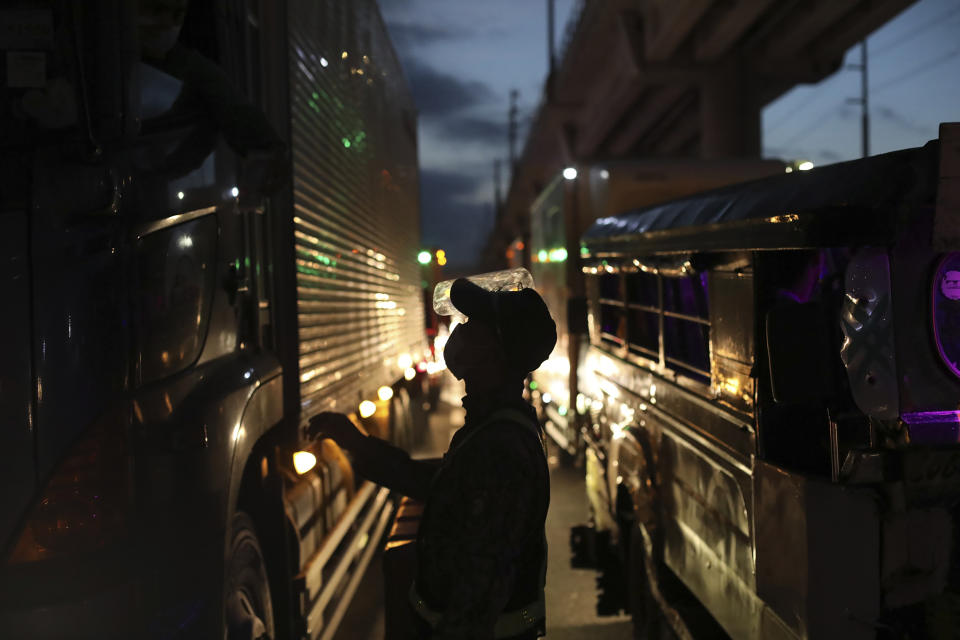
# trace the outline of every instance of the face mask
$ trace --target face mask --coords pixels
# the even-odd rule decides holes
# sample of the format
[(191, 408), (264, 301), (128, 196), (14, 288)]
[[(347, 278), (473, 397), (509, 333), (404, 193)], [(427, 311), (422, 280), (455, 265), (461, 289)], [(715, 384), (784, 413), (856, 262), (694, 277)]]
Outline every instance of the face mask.
[(498, 350), (499, 346), (492, 342), (494, 338), (486, 333), (483, 327), (468, 328), (469, 325), (459, 325), (450, 336), (444, 348), (444, 359), (449, 370), (458, 379), (462, 379), (471, 372), (484, 372), (488, 373), (499, 366), (498, 360), (491, 350)]
[(464, 359), (466, 344), (460, 327), (457, 327), (449, 337), (443, 351), (443, 356), (447, 367), (450, 371), (458, 380), (462, 380), (465, 372)]

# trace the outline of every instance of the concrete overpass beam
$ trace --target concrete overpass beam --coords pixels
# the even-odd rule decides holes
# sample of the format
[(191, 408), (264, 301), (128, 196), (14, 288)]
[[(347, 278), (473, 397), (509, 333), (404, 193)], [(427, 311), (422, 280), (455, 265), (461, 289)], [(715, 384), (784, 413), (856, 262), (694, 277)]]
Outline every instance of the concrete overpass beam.
[(775, 59), (788, 59), (793, 56), (801, 55), (817, 36), (829, 29), (831, 25), (840, 22), (844, 15), (850, 13), (855, 4), (849, 0), (808, 0), (799, 3), (781, 24), (781, 28), (777, 29), (767, 38), (763, 51), (764, 57)]
[(691, 88), (687, 85), (669, 85), (654, 89), (650, 93), (650, 97), (641, 104), (630, 121), (612, 135), (607, 152), (614, 157), (627, 155), (637, 143), (664, 115)]
[(855, 9), (842, 20), (833, 25), (816, 39), (812, 47), (814, 51), (840, 52), (841, 56), (853, 43), (858, 42), (893, 18), (909, 6), (914, 4), (917, 0), (874, 0), (873, 2), (857, 5)]
[(655, 61), (667, 60), (676, 53), (700, 19), (710, 7), (714, 0), (645, 0), (643, 4), (645, 53), (648, 60)]
[(761, 150), (761, 109), (757, 94), (756, 83), (752, 82), (744, 64), (733, 61), (720, 67), (702, 82), (700, 89), (701, 152), (703, 158), (744, 157), (759, 157)]
[(703, 27), (703, 35), (697, 39), (694, 51), (695, 59), (701, 61), (715, 60), (730, 51), (749, 28), (752, 27), (773, 2), (773, 0), (736, 0), (731, 4), (727, 2), (726, 9)]

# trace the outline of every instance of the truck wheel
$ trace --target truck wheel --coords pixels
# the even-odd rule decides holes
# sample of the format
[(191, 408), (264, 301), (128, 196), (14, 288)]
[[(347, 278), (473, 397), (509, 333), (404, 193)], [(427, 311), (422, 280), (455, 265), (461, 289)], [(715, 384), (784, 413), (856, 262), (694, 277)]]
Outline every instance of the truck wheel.
[(264, 561), (251, 518), (246, 513), (238, 511), (233, 518), (230, 551), (227, 570), (225, 607), (226, 633), (227, 640), (268, 640), (274, 637), (274, 621), (268, 580)]
[(637, 527), (631, 527), (627, 541), (627, 562), (628, 574), (627, 578), (628, 602), (633, 622), (635, 640), (660, 640), (669, 636), (661, 610), (651, 591), (646, 568), (644, 545), (642, 535)]

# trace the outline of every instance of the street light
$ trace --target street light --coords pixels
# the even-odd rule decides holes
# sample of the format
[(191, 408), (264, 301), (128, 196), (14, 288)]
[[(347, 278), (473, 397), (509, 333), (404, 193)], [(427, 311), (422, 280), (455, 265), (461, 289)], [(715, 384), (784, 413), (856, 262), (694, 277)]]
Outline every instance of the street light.
[(431, 253), (425, 250), (419, 253), (417, 259), (421, 265), (425, 265), (429, 264), (432, 258)]
[(578, 175), (578, 170), (574, 167), (568, 167), (563, 170), (563, 177), (567, 180), (572, 180), (576, 179)]

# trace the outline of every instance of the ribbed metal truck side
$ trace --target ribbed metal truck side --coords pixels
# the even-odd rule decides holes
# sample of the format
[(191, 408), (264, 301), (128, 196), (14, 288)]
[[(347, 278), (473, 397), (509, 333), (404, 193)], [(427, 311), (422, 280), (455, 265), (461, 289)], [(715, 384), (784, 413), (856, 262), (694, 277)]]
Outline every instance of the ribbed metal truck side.
[(0, 291), (7, 311), (0, 320), (0, 546), (0, 621), (6, 637), (224, 637), (331, 638), (392, 514), (391, 496), (354, 473), (349, 460), (332, 442), (309, 442), (303, 429), (311, 416), (328, 409), (350, 414), (372, 434), (406, 444), (421, 413), (419, 364), (427, 357), (418, 266), (419, 214), (415, 108), (375, 1), (103, 2), (77, 3), (28, 2), (0, 11), (0, 45), (9, 63), (0, 73)]

